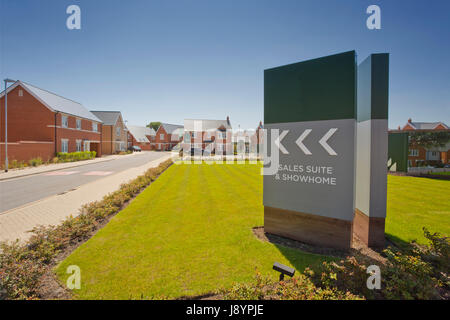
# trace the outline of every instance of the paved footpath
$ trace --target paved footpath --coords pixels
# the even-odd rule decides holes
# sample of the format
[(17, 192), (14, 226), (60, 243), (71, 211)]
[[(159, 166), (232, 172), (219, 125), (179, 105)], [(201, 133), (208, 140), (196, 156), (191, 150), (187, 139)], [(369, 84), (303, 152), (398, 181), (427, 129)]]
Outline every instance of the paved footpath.
[(90, 160), (77, 161), (73, 162), (62, 163), (43, 165), (36, 167), (28, 167), (21, 169), (12, 169), (7, 172), (0, 172), (0, 181), (8, 180), (20, 177), (22, 177), (48, 172), (67, 169), (86, 165), (110, 161), (117, 159), (122, 159), (126, 157), (132, 157), (140, 154), (138, 153), (132, 153), (127, 155), (110, 155)]
[(149, 162), (144, 165), (132, 168), (83, 185), (77, 189), (60, 195), (56, 195), (4, 212), (0, 213), (0, 241), (20, 239), (25, 240), (29, 238), (30, 234), (28, 231), (39, 225), (56, 225), (70, 215), (77, 216), (82, 205), (86, 204), (93, 201), (101, 200), (105, 195), (118, 189), (122, 183), (129, 181), (142, 174), (150, 168), (158, 166), (162, 162), (172, 157), (171, 154), (166, 152), (161, 158)]

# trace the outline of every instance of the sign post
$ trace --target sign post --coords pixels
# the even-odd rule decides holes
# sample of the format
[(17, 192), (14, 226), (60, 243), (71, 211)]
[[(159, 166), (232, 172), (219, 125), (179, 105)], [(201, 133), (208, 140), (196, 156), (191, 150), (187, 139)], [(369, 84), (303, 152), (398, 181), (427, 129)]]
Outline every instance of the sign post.
[(385, 243), (385, 237), (384, 233), (385, 227), (387, 187), (388, 137), (388, 120), (389, 54), (372, 54), (359, 65), (358, 70), (357, 95), (357, 134), (356, 157), (356, 192), (355, 205), (354, 234), (369, 247), (383, 247)]
[(354, 210), (356, 95), (356, 57), (354, 51), (343, 53), (266, 70), (264, 74), (264, 121), (269, 143), (272, 133), (277, 135), (276, 144), (280, 150), (271, 147), (271, 154), (279, 152), (278, 162), (265, 159), (265, 166), (278, 166), (276, 174), (264, 174), (264, 224), (266, 232), (279, 235), (317, 245), (347, 249), (351, 247)]

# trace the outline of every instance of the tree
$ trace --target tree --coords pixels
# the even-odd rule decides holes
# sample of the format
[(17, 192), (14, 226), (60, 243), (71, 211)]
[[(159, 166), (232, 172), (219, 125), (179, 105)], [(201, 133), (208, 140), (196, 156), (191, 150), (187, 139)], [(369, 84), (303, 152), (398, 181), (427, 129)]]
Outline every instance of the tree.
[(409, 135), (409, 142), (414, 145), (421, 146), (427, 148), (435, 148), (444, 147), (450, 140), (450, 132), (446, 131), (436, 131), (432, 132), (411, 132)]
[(150, 122), (147, 126), (147, 127), (152, 128), (156, 131), (157, 131), (157, 130), (161, 124), (161, 122)]

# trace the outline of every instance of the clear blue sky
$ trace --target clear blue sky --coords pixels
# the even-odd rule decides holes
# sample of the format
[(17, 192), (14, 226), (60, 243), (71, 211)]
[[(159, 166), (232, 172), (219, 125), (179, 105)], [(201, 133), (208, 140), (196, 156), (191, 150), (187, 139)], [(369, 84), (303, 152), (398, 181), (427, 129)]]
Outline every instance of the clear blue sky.
[[(386, 52), (391, 53), (390, 78), (390, 127), (394, 128), (406, 122), (410, 116), (416, 121), (443, 121), (450, 125), (450, 1), (400, 1), (350, 1), (334, 0), (330, 1), (198, 0), (132, 0), (128, 1), (108, 0), (0, 0), (1, 45), (0, 68), (1, 79), (7, 77), (25, 81), (82, 103), (91, 110), (121, 110), (129, 124), (143, 125), (151, 121), (159, 121), (182, 124), (184, 118), (200, 118), (223, 119), (229, 114), (233, 127), (254, 128), (263, 117), (263, 70), (268, 68), (349, 50), (356, 50), (360, 62), (371, 53)], [(381, 7), (382, 30), (368, 30), (366, 26), (366, 7), (374, 3)], [(66, 7), (72, 3), (81, 6), (81, 30), (67, 30), (66, 25)]]

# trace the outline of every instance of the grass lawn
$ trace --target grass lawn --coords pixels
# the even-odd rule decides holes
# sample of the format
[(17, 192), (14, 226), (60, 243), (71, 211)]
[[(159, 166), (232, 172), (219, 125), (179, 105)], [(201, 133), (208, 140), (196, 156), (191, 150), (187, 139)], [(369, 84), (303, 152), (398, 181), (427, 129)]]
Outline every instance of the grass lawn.
[[(260, 165), (234, 165), (220, 164), (186, 165), (173, 165), (91, 239), (72, 253), (56, 270), (59, 277), (64, 284), (68, 275), (64, 272), (69, 265), (78, 265), (81, 269), (82, 289), (74, 291), (75, 298), (88, 299), (170, 298), (206, 294), (221, 288), (228, 288), (235, 282), (253, 281), (256, 269), (275, 278), (276, 274), (271, 268), (274, 261), (289, 265), (301, 271), (306, 267), (320, 262), (327, 258), (259, 241), (253, 236), (251, 227), (263, 225), (262, 186), (262, 177), (259, 173)], [(399, 243), (416, 239), (423, 243), (422, 226), (450, 235), (450, 181), (423, 178), (388, 176), (388, 209), (386, 225), (386, 232), (391, 239)]]
[(259, 173), (260, 165), (243, 164), (237, 165), (217, 164), (189, 165), (184, 164), (172, 166), (92, 238), (76, 250), (56, 268), (58, 276), (64, 284), (67, 278), (65, 271), (69, 265), (78, 265), (81, 269), (82, 289), (73, 291), (79, 299), (113, 299), (177, 297), (199, 295), (230, 287), (234, 282), (253, 281), (256, 268), (262, 273), (277, 277), (277, 273), (271, 269), (274, 261), (289, 265), (301, 271), (306, 267), (323, 261), (325, 257), (306, 253), (260, 241), (253, 236), (252, 227), (263, 225), (262, 186), (262, 177)]
[(450, 181), (422, 178), (388, 175), (388, 188), (386, 230), (388, 237), (397, 242), (408, 242), (412, 240), (416, 240), (420, 243), (426, 243), (426, 239), (423, 236), (422, 227), (426, 226), (430, 232), (439, 232), (445, 235), (450, 235)]

